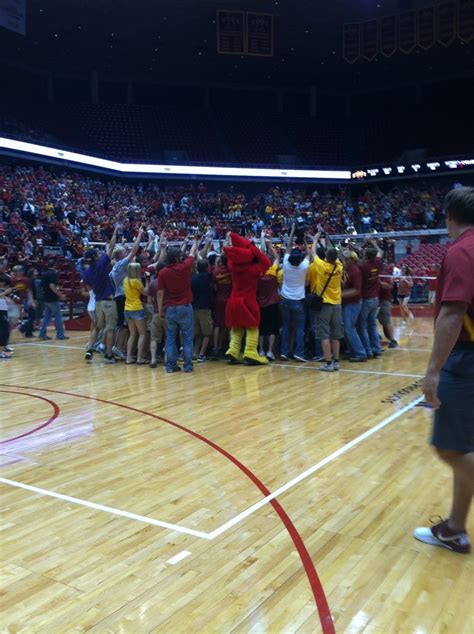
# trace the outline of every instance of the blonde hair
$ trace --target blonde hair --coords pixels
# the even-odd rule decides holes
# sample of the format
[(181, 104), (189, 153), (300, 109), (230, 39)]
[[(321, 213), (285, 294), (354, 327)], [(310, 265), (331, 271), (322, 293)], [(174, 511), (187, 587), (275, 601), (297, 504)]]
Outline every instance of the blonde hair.
[(129, 263), (127, 269), (127, 277), (130, 279), (140, 279), (141, 277), (141, 265), (138, 263)]

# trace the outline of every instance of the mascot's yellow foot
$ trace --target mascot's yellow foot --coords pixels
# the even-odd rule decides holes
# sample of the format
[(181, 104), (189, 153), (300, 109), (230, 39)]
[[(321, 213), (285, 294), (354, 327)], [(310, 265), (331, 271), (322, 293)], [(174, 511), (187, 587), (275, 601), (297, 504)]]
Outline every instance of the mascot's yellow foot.
[(243, 360), (243, 356), (241, 352), (242, 343), (244, 334), (244, 329), (238, 328), (232, 328), (231, 331), (230, 344), (228, 349), (226, 352), (226, 357), (231, 364), (240, 364)]
[(236, 355), (234, 351), (230, 348), (226, 351), (225, 355), (230, 364), (240, 364), (244, 361), (242, 353)]
[(244, 351), (244, 365), (269, 365), (269, 360), (265, 357), (260, 356), (256, 351)]
[(258, 340), (258, 328), (250, 328), (246, 330), (246, 344), (244, 352), (244, 363), (247, 365), (268, 365), (269, 361), (266, 357), (262, 357), (258, 354), (257, 350)]

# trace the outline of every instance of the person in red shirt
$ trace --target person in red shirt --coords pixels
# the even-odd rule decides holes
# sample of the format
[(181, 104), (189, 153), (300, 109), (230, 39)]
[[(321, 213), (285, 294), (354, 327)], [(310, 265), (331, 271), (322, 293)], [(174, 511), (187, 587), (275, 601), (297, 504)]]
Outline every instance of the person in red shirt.
[(344, 251), (343, 256), (345, 260), (346, 270), (346, 277), (342, 293), (342, 306), (344, 329), (345, 340), (350, 353), (349, 360), (353, 362), (362, 362), (367, 361), (367, 356), (366, 351), (357, 331), (357, 324), (360, 314), (362, 306), (361, 289), (362, 291), (362, 273), (359, 267), (357, 254), (353, 251)]
[(398, 343), (395, 338), (394, 329), (392, 321), (392, 283), (381, 279), (379, 300), (380, 306), (377, 318), (383, 329), (384, 335), (389, 341), (388, 347), (393, 349), (398, 347)]
[(471, 548), (466, 528), (468, 514), (474, 493), (474, 187), (459, 187), (452, 190), (445, 198), (446, 220), (448, 232), (453, 241), (447, 251), (440, 270), (435, 308), (435, 331), (433, 347), (423, 384), (423, 389), (426, 401), (435, 409), (432, 442), (439, 457), (451, 467), (453, 474), (453, 499), (449, 518), (429, 528), (423, 527), (415, 529), (414, 537), (426, 543), (443, 547), (459, 553), (468, 554)]
[(226, 329), (225, 318), (226, 306), (232, 290), (232, 281), (230, 272), (227, 266), (227, 259), (225, 255), (221, 255), (218, 259), (216, 265), (212, 271), (213, 277), (214, 294), (213, 301), (213, 318), (214, 326), (212, 359), (219, 359), (219, 351), (222, 345)]
[(166, 256), (166, 265), (158, 274), (157, 294), (158, 314), (162, 317), (166, 317), (166, 339), (165, 343), (166, 359), (166, 372), (171, 373), (181, 371), (177, 364), (178, 354), (177, 340), (179, 332), (182, 331), (183, 343), (184, 372), (193, 372), (193, 365), (192, 361), (193, 351), (194, 317), (193, 317), (191, 279), (192, 270), (198, 246), (198, 237), (196, 237), (188, 257), (181, 261), (181, 252), (177, 249), (170, 249)]
[(362, 287), (361, 291), (362, 305), (359, 322), (360, 326), (360, 337), (364, 346), (366, 353), (368, 359), (381, 356), (382, 350), (377, 327), (377, 314), (379, 306), (380, 282), (380, 273), (382, 270), (382, 252), (379, 248), (376, 241), (372, 239), (371, 246), (366, 249), (364, 256), (364, 260), (360, 268), (362, 273)]

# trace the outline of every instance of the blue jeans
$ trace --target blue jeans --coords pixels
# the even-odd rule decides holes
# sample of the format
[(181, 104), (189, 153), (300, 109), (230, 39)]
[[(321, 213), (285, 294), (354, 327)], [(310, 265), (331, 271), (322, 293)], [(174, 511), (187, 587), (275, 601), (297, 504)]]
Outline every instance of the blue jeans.
[(166, 361), (166, 369), (170, 371), (177, 367), (178, 351), (177, 340), (179, 331), (182, 331), (183, 341), (183, 347), (184, 367), (185, 371), (192, 371), (193, 367), (192, 359), (193, 353), (194, 318), (192, 306), (188, 305), (172, 306), (167, 308), (166, 313), (166, 339), (165, 343)]
[(39, 333), (39, 337), (45, 337), (48, 325), (52, 317), (55, 321), (56, 335), (56, 339), (63, 339), (65, 335), (64, 330), (63, 321), (60, 308), (60, 304), (59, 300), (54, 302), (44, 302), (43, 313), (43, 318)]
[(343, 306), (343, 316), (344, 330), (346, 343), (351, 353), (351, 355), (360, 358), (366, 358), (366, 351), (357, 331), (357, 324), (362, 308), (362, 302), (357, 303), (347, 304)]
[(294, 354), (304, 358), (304, 333), (305, 321), (304, 300), (292, 300), (283, 298), (281, 302), (282, 324), (281, 349), (281, 355), (289, 356), (290, 332), (291, 322), (293, 316), (295, 321), (295, 345)]
[(360, 330), (360, 337), (363, 345), (368, 356), (376, 353), (378, 354), (382, 352), (380, 340), (377, 327), (377, 313), (379, 305), (379, 301), (378, 298), (372, 298), (368, 299), (364, 299), (362, 303), (362, 307), (359, 320)]

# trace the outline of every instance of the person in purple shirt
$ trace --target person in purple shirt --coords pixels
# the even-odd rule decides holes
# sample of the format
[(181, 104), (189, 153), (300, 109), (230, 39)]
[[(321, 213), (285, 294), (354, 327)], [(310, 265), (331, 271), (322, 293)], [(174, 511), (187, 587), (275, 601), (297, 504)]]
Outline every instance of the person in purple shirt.
[[(114, 287), (110, 277), (111, 262), (111, 258), (116, 242), (116, 230), (115, 230), (105, 254), (99, 257), (99, 253), (94, 249), (87, 250), (83, 258), (89, 266), (84, 276), (84, 283), (94, 292), (96, 299), (96, 319), (97, 323), (96, 332), (104, 329), (104, 339), (106, 350), (104, 357), (104, 363), (115, 363), (115, 359), (112, 352), (114, 333), (117, 322), (117, 311), (116, 304), (114, 300)], [(91, 349), (86, 352), (86, 360), (90, 361), (92, 357), (92, 349), (95, 342), (91, 341)]]

